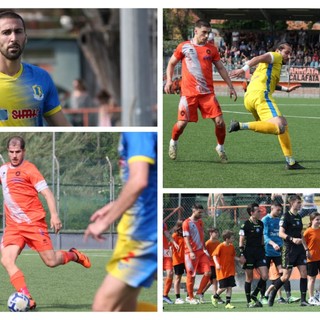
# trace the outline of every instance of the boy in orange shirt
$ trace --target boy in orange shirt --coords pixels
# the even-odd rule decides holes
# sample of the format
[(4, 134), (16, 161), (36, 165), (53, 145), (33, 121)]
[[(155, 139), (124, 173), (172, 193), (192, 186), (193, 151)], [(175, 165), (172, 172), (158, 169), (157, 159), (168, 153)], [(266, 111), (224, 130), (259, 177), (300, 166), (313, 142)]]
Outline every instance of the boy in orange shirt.
[(173, 246), (172, 249), (172, 258), (175, 277), (174, 284), (174, 289), (176, 297), (175, 304), (184, 304), (184, 300), (181, 298), (180, 293), (181, 278), (185, 271), (184, 256), (184, 241), (182, 233), (182, 225), (183, 221), (182, 220), (178, 220), (174, 228), (174, 232), (172, 235), (172, 239), (177, 243), (178, 247), (179, 248), (177, 248)]
[[(213, 228), (208, 230), (210, 237), (206, 242), (205, 245), (206, 250), (208, 251), (210, 263), (211, 272), (211, 276), (207, 284), (203, 283), (205, 282), (207, 278), (205, 277), (202, 278), (197, 294), (200, 298), (200, 303), (205, 303), (204, 296), (204, 294), (212, 284), (213, 288), (213, 295), (216, 294), (218, 286), (217, 285), (216, 273), (215, 266), (213, 259), (212, 254), (216, 248), (220, 243), (219, 239), (219, 231), (217, 228)], [(220, 304), (224, 303), (224, 301), (220, 298), (219, 302)], [(204, 288), (203, 287), (205, 288), (200, 293), (200, 288)]]
[(310, 213), (310, 222), (309, 226), (304, 233), (304, 236), (307, 247), (307, 265), (308, 285), (309, 301), (308, 299), (309, 304), (314, 305), (320, 305), (320, 301), (314, 296), (314, 289), (316, 278), (320, 270), (320, 213), (316, 212)]
[(212, 255), (215, 263), (216, 272), (219, 283), (219, 288), (216, 293), (216, 294), (212, 296), (212, 303), (214, 307), (217, 307), (218, 302), (220, 298), (220, 294), (226, 291), (226, 302), (225, 309), (233, 309), (236, 307), (231, 304), (232, 287), (236, 286), (235, 277), (235, 260), (240, 262), (240, 258), (236, 256), (235, 248), (232, 243), (234, 240), (234, 233), (229, 230), (224, 230), (222, 236), (224, 242), (218, 245)]

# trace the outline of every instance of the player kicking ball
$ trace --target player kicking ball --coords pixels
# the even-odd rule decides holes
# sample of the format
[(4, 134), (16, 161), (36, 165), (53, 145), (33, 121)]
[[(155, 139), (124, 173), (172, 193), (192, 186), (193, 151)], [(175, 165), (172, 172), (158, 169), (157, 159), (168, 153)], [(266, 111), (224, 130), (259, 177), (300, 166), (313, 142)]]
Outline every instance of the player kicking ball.
[(251, 80), (244, 97), (244, 103), (245, 107), (254, 117), (256, 121), (243, 123), (232, 120), (230, 125), (229, 132), (235, 132), (241, 130), (250, 130), (261, 133), (277, 135), (286, 163), (285, 168), (291, 170), (306, 169), (294, 159), (292, 149), (287, 120), (281, 113), (272, 95), (275, 90), (280, 90), (290, 92), (300, 87), (300, 85), (296, 85), (288, 87), (278, 85), (280, 79), (281, 67), (288, 62), (292, 51), (291, 46), (287, 43), (280, 43), (274, 52), (268, 52), (262, 55), (253, 58), (245, 63), (245, 65), (240, 69), (235, 70), (231, 72), (230, 77), (235, 78), (243, 77), (246, 72), (252, 67), (258, 65), (251, 78)]
[(79, 263), (86, 268), (90, 268), (91, 264), (89, 258), (84, 254), (73, 248), (68, 251), (54, 251), (45, 219), (46, 213), (38, 196), (38, 192), (44, 197), (47, 203), (51, 217), (50, 223), (55, 232), (58, 233), (62, 227), (55, 205), (55, 199), (44, 178), (35, 165), (24, 159), (25, 153), (25, 142), (23, 138), (19, 136), (14, 136), (8, 140), (7, 145), (8, 154), (10, 162), (5, 164), (0, 167), (0, 180), (2, 187), (6, 224), (3, 235), (1, 245), (1, 263), (6, 270), (10, 278), (11, 283), (17, 292), (21, 292), (29, 298), (30, 302), (30, 309), (36, 309), (36, 303), (32, 298), (26, 283), (24, 274), (16, 264), (16, 260), (26, 245), (38, 252), (42, 260), (47, 266), (51, 268), (68, 263), (72, 261)]

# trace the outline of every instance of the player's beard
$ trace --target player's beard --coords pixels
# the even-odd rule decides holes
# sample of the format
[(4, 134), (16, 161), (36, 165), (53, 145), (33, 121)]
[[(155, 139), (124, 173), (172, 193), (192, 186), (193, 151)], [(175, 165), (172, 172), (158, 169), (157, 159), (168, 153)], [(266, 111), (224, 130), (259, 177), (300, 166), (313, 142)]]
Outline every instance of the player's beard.
[[(1, 50), (1, 54), (7, 59), (11, 61), (14, 61), (19, 59), (23, 52), (25, 45), (25, 40), (22, 45), (16, 44), (11, 45), (5, 50)], [(11, 49), (14, 47), (14, 50)]]

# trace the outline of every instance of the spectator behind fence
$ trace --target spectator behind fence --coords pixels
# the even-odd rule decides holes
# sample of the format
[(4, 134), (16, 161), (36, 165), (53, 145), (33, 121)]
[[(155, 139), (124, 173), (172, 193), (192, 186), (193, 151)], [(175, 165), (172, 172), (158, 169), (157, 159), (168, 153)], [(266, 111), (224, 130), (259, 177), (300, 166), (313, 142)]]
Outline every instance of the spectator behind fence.
[[(73, 89), (71, 94), (70, 107), (73, 110), (77, 110), (83, 108), (90, 107), (91, 105), (91, 101), (90, 97), (83, 80), (79, 79), (75, 79), (73, 82)], [(81, 113), (77, 113), (75, 114), (71, 114), (71, 123), (75, 126), (82, 126), (83, 124), (83, 120), (82, 115)]]
[(117, 111), (121, 111), (120, 107), (116, 104), (110, 93), (105, 90), (101, 90), (96, 96), (99, 107), (99, 111), (98, 126), (107, 127), (109, 127), (115, 125), (120, 121), (119, 114), (120, 113), (114, 113)]

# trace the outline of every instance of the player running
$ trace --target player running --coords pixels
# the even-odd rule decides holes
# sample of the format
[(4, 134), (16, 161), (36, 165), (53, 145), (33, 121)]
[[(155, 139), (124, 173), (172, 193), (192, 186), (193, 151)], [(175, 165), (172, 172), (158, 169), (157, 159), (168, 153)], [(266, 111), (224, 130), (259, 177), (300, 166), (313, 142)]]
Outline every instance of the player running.
[(1, 262), (10, 277), (10, 281), (17, 292), (21, 292), (30, 298), (30, 309), (36, 308), (36, 303), (32, 298), (25, 280), (24, 274), (16, 264), (16, 259), (27, 244), (32, 249), (37, 251), (45, 264), (50, 267), (54, 267), (68, 263), (72, 261), (79, 263), (85, 267), (90, 269), (91, 264), (88, 257), (74, 248), (68, 251), (54, 251), (45, 220), (46, 213), (37, 194), (39, 193), (45, 198), (51, 217), (50, 222), (50, 226), (57, 234), (62, 227), (55, 205), (55, 199), (44, 178), (35, 165), (24, 159), (25, 153), (25, 142), (23, 138), (19, 136), (14, 136), (8, 140), (7, 145), (8, 154), (10, 162), (5, 164), (0, 167), (0, 178), (3, 193), (6, 223), (3, 236), (1, 243)]
[(227, 163), (227, 156), (224, 149), (224, 144), (226, 133), (225, 123), (222, 115), (222, 111), (219, 103), (216, 98), (214, 91), (212, 74), (213, 72), (212, 63), (228, 86), (230, 91), (230, 97), (234, 96), (236, 101), (237, 95), (227, 72), (221, 61), (218, 50), (214, 45), (207, 42), (211, 28), (210, 23), (199, 19), (195, 24), (194, 35), (193, 39), (179, 44), (169, 61), (167, 68), (167, 81), (164, 90), (168, 95), (171, 92), (172, 80), (174, 69), (178, 62), (182, 60), (182, 73), (181, 96), (178, 111), (178, 120), (172, 130), (172, 136), (169, 147), (169, 157), (174, 161), (177, 156), (177, 150), (178, 140), (189, 122), (198, 122), (198, 107), (204, 119), (212, 119), (215, 124), (215, 133), (217, 140), (216, 150), (222, 163)]
[(241, 69), (231, 71), (230, 78), (236, 78), (243, 77), (247, 70), (252, 67), (258, 65), (251, 78), (250, 83), (247, 88), (244, 99), (245, 108), (253, 115), (256, 121), (250, 122), (245, 122), (231, 121), (229, 132), (233, 132), (241, 130), (251, 130), (257, 132), (269, 134), (277, 134), (279, 142), (286, 161), (286, 169), (291, 170), (304, 169), (293, 157), (291, 142), (286, 118), (281, 113), (272, 95), (275, 90), (280, 90), (290, 92), (300, 87), (300, 85), (295, 85), (288, 87), (278, 85), (280, 79), (281, 67), (288, 62), (292, 51), (291, 46), (287, 43), (280, 43), (274, 52), (268, 52), (262, 55), (253, 58), (245, 63)]

